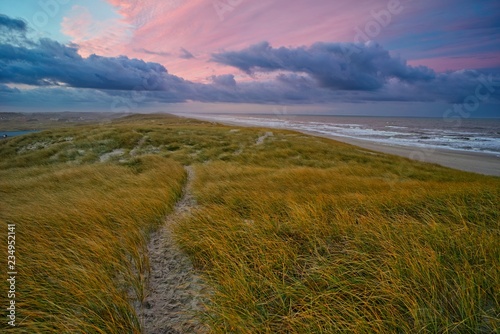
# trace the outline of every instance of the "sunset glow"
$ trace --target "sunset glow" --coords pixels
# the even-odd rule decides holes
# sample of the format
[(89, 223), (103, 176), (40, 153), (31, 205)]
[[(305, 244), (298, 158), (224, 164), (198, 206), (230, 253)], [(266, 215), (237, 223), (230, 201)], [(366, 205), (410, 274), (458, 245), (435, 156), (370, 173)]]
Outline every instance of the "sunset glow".
[[(419, 1), (401, 0), (325, 1), (278, 0), (269, 2), (257, 2), (242, 0), (127, 0), (64, 1), (60, 0), (25, 1), (21, 4), (8, 0), (0, 4), (2, 39), (0, 54), (2, 107), (27, 108), (41, 96), (54, 95), (58, 101), (79, 101), (79, 94), (95, 94), (95, 108), (105, 109), (112, 99), (130, 99), (130, 91), (145, 91), (140, 103), (129, 103), (139, 110), (188, 101), (219, 103), (279, 104), (295, 105), (300, 104), (329, 105), (365, 101), (399, 101), (441, 103), (455, 103), (473, 92), (481, 76), (492, 76), (494, 81), (498, 79), (500, 64), (500, 4), (496, 1)], [(497, 89), (484, 106), (484, 112), (490, 115), (499, 96)], [(13, 84), (38, 86), (37, 90), (13, 89)], [(54, 70), (64, 64), (66, 73)], [(156, 81), (154, 89), (143, 83)], [(31, 62), (42, 55), (36, 64)]]

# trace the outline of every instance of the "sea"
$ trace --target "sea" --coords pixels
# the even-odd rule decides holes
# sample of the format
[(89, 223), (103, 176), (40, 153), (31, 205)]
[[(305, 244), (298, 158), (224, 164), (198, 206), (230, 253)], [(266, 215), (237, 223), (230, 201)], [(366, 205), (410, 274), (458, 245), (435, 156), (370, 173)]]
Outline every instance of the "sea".
[(38, 132), (38, 130), (27, 130), (23, 131), (0, 131), (0, 139), (4, 138), (8, 138), (16, 136), (18, 136), (31, 133)]
[(440, 118), (383, 117), (347, 116), (331, 116), (285, 115), (278, 114), (266, 115), (243, 115), (211, 114), (209, 115), (195, 115), (199, 118), (205, 117), (215, 121), (272, 128), (288, 129), (355, 139), (384, 144), (429, 149), (443, 149), (466, 152), (477, 152), (500, 157), (500, 119), (454, 119), (448, 120)]

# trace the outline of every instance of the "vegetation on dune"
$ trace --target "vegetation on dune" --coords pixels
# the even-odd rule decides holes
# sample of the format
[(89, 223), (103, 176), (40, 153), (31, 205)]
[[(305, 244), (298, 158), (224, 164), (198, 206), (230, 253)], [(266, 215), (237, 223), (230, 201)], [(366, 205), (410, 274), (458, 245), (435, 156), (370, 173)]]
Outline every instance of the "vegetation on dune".
[(148, 261), (144, 254), (148, 232), (158, 225), (164, 215), (172, 206), (180, 194), (184, 171), (180, 165), (159, 157), (145, 156), (134, 161), (134, 166), (98, 165), (66, 166), (57, 165), (8, 169), (0, 172), (2, 197), (1, 218), (3, 222), (16, 224), (16, 260), (18, 269), (16, 299), (18, 326), (30, 333), (130, 333), (139, 331), (139, 326), (129, 302), (128, 290), (133, 290), (133, 294), (141, 300), (144, 292), (144, 275), (148, 269)]
[[(16, 262), (18, 274), (16, 287), (17, 327), (11, 328), (2, 320), (1, 328), (15, 332), (40, 333), (135, 333), (141, 331), (130, 302), (130, 294), (141, 300), (144, 293), (144, 278), (149, 266), (145, 248), (149, 232), (157, 226), (179, 197), (185, 176), (182, 164), (156, 155), (142, 155), (123, 162), (113, 161), (100, 164), (99, 155), (120, 147), (132, 147), (134, 134), (115, 130), (111, 127), (60, 129), (0, 141), (0, 218), (6, 231), (6, 223), (16, 223)], [(1, 294), (2, 305), (7, 305), (7, 295)], [(5, 256), (1, 264), (3, 269), (7, 266)]]
[[(500, 180), (368, 151), (337, 142), (283, 130), (273, 130), (273, 135), (258, 141), (269, 129), (232, 127), (163, 115), (134, 115), (96, 126), (62, 128), (0, 141), (0, 220), (4, 223), (16, 223), (19, 279), (18, 310), (19, 327), (29, 333), (133, 333), (141, 329), (128, 299), (131, 290), (141, 300), (148, 263), (144, 250), (148, 234), (178, 199), (185, 176), (182, 165), (195, 165), (196, 174), (194, 189), (200, 208), (175, 228), (176, 237), (213, 288), (205, 319), (215, 333), (447, 333), (494, 332), (500, 330), (500, 205)], [(0, 296), (3, 306), (7, 296)]]
[(351, 333), (480, 332), (488, 333), (499, 329), (499, 264), (498, 205), (499, 183), (487, 185), (480, 181), (456, 182), (404, 180), (393, 187), (376, 175), (362, 177), (339, 172), (333, 168), (323, 169), (295, 167), (273, 168), (258, 168), (217, 163), (198, 167), (197, 196), (204, 208), (192, 219), (178, 227), (178, 234), (199, 267), (206, 271), (216, 289), (213, 298), (211, 321), (215, 332), (278, 333), (327, 333), (347, 332)]

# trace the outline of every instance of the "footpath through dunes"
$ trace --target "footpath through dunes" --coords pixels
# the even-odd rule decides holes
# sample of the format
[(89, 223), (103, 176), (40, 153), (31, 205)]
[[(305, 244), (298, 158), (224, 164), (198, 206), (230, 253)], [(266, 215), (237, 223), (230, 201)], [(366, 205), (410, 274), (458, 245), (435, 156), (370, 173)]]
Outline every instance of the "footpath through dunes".
[[(500, 331), (500, 206), (500, 178), (468, 173), (376, 152), (322, 138), (286, 130), (228, 126), (163, 115), (131, 115), (101, 125), (54, 129), (0, 141), (0, 221), (16, 224), (16, 264), (19, 269), (19, 295), (16, 290), (16, 318), (21, 321), (16, 329), (0, 322), (1, 333), (205, 333), (441, 333), (495, 333)], [(8, 305), (7, 294), (0, 294), (0, 304)], [(7, 267), (7, 257), (2, 257), (0, 267)], [(139, 302), (131, 302), (131, 287)], [(195, 166), (196, 176), (193, 182), (193, 170), (182, 166)], [(196, 271), (209, 286), (203, 284)]]
[(196, 205), (196, 201), (191, 190), (195, 170), (190, 166), (185, 167), (188, 176), (183, 192), (182, 198), (177, 202), (173, 212), (166, 216), (164, 225), (152, 234), (148, 247), (150, 267), (146, 297), (143, 303), (136, 301), (134, 306), (141, 323), (144, 334), (204, 333), (209, 330), (198, 321), (200, 314), (203, 310), (202, 297), (206, 287), (194, 269), (188, 256), (180, 250), (173, 238), (172, 231), (173, 224), (187, 216)]

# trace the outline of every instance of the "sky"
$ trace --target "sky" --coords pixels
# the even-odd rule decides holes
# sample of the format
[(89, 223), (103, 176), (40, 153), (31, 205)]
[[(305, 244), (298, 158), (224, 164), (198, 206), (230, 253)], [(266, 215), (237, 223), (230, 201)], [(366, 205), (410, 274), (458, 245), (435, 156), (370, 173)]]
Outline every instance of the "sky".
[(176, 112), (272, 113), (279, 109), (293, 113), (388, 116), (450, 117), (455, 118), (500, 117), (500, 2), (495, 0), (296, 0), (253, 1), (244, 0), (1, 0), (0, 5), (0, 111), (55, 111)]

